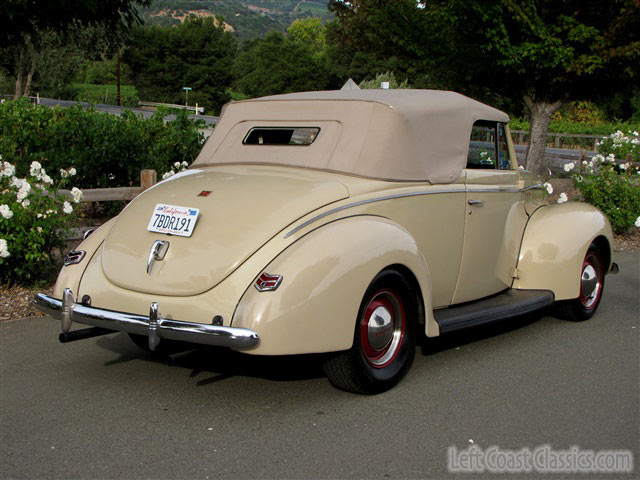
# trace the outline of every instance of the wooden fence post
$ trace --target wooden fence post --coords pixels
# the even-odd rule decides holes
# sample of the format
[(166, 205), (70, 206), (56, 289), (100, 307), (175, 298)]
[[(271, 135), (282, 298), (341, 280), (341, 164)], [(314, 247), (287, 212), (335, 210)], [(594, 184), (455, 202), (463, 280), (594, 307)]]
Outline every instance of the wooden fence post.
[(157, 171), (150, 169), (141, 170), (140, 177), (140, 184), (143, 192), (145, 190), (157, 183)]

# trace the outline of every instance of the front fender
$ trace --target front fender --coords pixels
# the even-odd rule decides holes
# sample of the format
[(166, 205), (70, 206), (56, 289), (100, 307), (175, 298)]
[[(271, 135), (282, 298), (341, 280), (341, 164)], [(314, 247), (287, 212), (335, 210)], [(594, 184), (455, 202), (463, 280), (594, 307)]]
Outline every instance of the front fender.
[(605, 249), (605, 272), (611, 268), (611, 246), (613, 242), (611, 226), (605, 215), (596, 208), (588, 204), (575, 202), (542, 207), (536, 210), (528, 222), (524, 234), (513, 288), (524, 289), (541, 289), (554, 291), (556, 301), (577, 298), (580, 292), (580, 277), (584, 258), (589, 247), (594, 240), (598, 241), (599, 246)]
[(381, 217), (357, 216), (329, 223), (309, 233), (288, 247), (265, 267), (265, 273), (283, 275), (283, 280), (277, 291), (259, 292), (252, 285), (246, 290), (234, 313), (232, 326), (252, 329), (260, 335), (260, 345), (249, 353), (273, 355), (327, 352), (349, 349), (352, 345), (356, 318), (365, 291), (376, 274), (389, 265), (401, 264), (412, 272), (419, 285), (426, 312), (425, 321), (430, 334), (438, 335), (438, 328), (431, 313), (431, 284), (427, 266), (414, 240), (408, 232), (393, 222)]
[(60, 299), (62, 296), (64, 288), (71, 288), (75, 296), (78, 297), (79, 284), (85, 270), (91, 259), (101, 244), (115, 222), (115, 217), (102, 225), (83, 241), (76, 249), (85, 251), (86, 255), (80, 263), (73, 265), (63, 267), (59, 273), (56, 282), (53, 293), (53, 297)]

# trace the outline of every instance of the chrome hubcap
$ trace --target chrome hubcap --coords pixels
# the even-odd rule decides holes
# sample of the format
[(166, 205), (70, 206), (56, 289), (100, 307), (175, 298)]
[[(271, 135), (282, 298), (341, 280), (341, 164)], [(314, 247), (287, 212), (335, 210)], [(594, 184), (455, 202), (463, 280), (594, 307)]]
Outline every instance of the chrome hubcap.
[(363, 352), (368, 363), (377, 368), (383, 368), (393, 361), (401, 346), (405, 330), (405, 316), (402, 302), (395, 292), (388, 290), (382, 290), (372, 297), (365, 310), (360, 326), (361, 330), (360, 334)]
[(597, 261), (588, 256), (585, 260), (581, 277), (581, 286), (580, 299), (585, 308), (589, 309), (598, 301), (601, 291), (602, 285), (599, 271)]
[(392, 315), (384, 306), (378, 306), (373, 312), (368, 321), (368, 337), (369, 343), (374, 350), (379, 351), (386, 347), (391, 342), (394, 333)]

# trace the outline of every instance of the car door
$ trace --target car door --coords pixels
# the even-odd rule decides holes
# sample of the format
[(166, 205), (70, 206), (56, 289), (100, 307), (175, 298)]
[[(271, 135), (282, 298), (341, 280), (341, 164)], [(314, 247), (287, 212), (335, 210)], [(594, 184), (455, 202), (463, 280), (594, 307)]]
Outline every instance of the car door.
[(519, 177), (515, 160), (510, 157), (504, 124), (495, 122), (479, 121), (474, 124), (470, 141), (466, 174), (465, 192), (466, 206), (463, 247), (460, 269), (452, 303), (456, 304), (471, 301), (497, 293), (511, 286), (516, 265), (522, 233), (527, 219), (519, 183)]

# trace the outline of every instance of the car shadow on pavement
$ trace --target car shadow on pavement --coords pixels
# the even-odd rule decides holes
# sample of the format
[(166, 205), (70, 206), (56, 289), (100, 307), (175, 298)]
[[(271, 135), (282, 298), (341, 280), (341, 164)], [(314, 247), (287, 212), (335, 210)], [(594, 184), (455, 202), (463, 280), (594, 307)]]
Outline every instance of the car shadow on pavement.
[[(125, 333), (105, 336), (97, 340), (96, 344), (103, 349), (116, 353), (118, 357), (104, 363), (105, 367), (133, 361), (148, 361), (187, 370), (190, 378), (205, 375), (203, 379), (196, 381), (195, 386), (204, 386), (237, 376), (252, 377), (285, 382), (325, 378), (322, 366), (329, 354), (318, 354), (275, 356), (259, 356), (244, 354), (224, 348), (187, 344), (180, 345), (174, 353), (169, 354), (143, 351), (132, 343)], [(550, 309), (536, 312), (505, 320), (474, 327), (432, 338), (428, 338), (423, 335), (418, 342), (419, 352), (424, 356), (434, 355), (440, 352), (505, 334), (532, 325), (551, 313)]]
[(444, 351), (505, 334), (517, 330), (530, 326), (545, 317), (553, 316), (551, 309), (544, 309), (516, 317), (485, 324), (445, 334), (438, 337), (429, 338), (423, 335), (419, 342), (419, 347), (423, 356), (432, 355)]
[(248, 355), (224, 348), (186, 344), (178, 345), (175, 352), (170, 354), (144, 351), (133, 344), (125, 333), (101, 337), (95, 344), (120, 356), (104, 363), (106, 367), (128, 362), (142, 360), (165, 364), (171, 367), (189, 370), (189, 377), (193, 378), (203, 374), (215, 374), (213, 376), (197, 381), (196, 386), (202, 386), (221, 381), (236, 376), (256, 377), (276, 381), (295, 381), (321, 378), (325, 377), (322, 366), (327, 357), (323, 354), (293, 355), (276, 357)]

